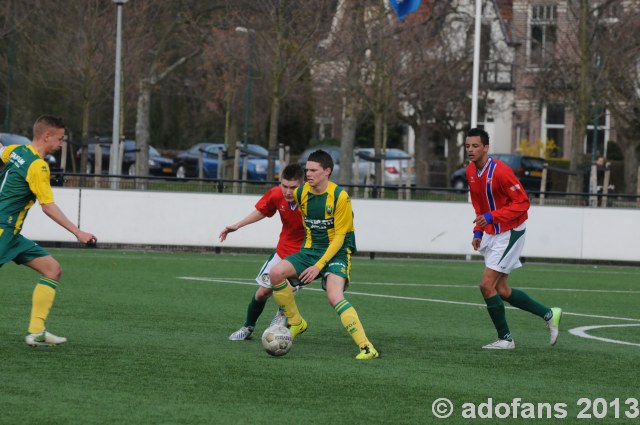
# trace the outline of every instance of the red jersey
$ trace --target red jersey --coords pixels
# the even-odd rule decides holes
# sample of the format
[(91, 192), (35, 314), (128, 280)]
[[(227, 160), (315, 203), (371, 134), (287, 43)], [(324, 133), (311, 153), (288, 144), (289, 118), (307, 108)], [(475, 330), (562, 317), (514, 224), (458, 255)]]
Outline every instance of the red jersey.
[(510, 167), (503, 162), (495, 159), (489, 158), (483, 169), (479, 171), (473, 161), (466, 167), (466, 174), (473, 206), (477, 216), (490, 212), (493, 218), (493, 223), (488, 225), (483, 228), (476, 225), (473, 231), (481, 231), (490, 234), (498, 234), (513, 229), (527, 220), (530, 203), (529, 199), (521, 184)]
[(284, 197), (281, 187), (277, 186), (266, 192), (256, 204), (255, 207), (259, 212), (268, 217), (272, 217), (278, 210), (283, 225), (276, 250), (279, 257), (284, 258), (289, 255), (296, 253), (300, 250), (305, 235), (302, 221), (302, 217), (297, 204), (294, 202), (289, 203)]

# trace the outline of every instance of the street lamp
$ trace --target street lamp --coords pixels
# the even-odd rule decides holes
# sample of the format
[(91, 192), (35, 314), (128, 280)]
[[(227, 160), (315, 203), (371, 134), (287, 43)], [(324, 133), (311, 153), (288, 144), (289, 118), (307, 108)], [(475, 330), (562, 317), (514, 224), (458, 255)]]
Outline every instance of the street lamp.
[[(119, 153), (120, 131), (120, 100), (121, 90), (120, 86), (121, 80), (121, 40), (122, 36), (121, 32), (122, 24), (122, 6), (129, 0), (112, 0), (117, 6), (116, 44), (115, 71), (114, 96), (113, 122), (112, 133), (112, 144), (110, 152), (110, 161), (109, 172), (112, 176), (120, 174)], [(113, 189), (117, 188), (117, 182), (113, 179), (112, 184)]]
[(249, 37), (247, 65), (246, 75), (245, 96), (244, 122), (243, 125), (243, 143), (245, 151), (248, 147), (248, 134), (251, 103), (252, 91), (252, 82), (253, 54), (255, 39), (255, 32), (253, 29), (249, 29), (245, 27), (236, 27), (235, 31), (240, 32), (247, 33)]

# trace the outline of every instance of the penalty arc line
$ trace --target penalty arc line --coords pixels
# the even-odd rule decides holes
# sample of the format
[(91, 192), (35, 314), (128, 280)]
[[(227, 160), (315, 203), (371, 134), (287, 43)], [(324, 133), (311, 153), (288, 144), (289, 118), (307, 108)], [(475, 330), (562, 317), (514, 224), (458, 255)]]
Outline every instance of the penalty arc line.
[(617, 325), (604, 325), (586, 326), (574, 328), (569, 330), (572, 335), (588, 339), (592, 339), (604, 342), (626, 345), (640, 346), (640, 343), (635, 343), (619, 340), (613, 339), (594, 336), (587, 333), (587, 331), (604, 328), (632, 327), (636, 326), (640, 326), (640, 324), (619, 324)]

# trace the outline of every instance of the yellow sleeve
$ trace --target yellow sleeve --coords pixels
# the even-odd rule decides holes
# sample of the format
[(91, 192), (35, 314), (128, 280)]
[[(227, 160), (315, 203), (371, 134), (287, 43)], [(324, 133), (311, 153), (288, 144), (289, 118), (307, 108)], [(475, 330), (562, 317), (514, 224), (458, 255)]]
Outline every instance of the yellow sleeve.
[(353, 230), (353, 216), (351, 202), (346, 192), (342, 191), (339, 196), (334, 217), (334, 237), (324, 254), (315, 265), (321, 270), (337, 253), (343, 245), (348, 232)]
[(18, 145), (8, 145), (10, 146), (5, 146), (2, 148), (0, 148), (0, 153), (1, 151), (0, 158), (4, 164), (8, 163), (9, 157), (11, 153)]
[(351, 201), (348, 195), (345, 191), (342, 191), (339, 196), (334, 217), (334, 227), (336, 235), (346, 235), (348, 232), (353, 231), (353, 214)]
[(53, 194), (50, 183), (50, 171), (47, 163), (41, 159), (36, 159), (28, 168), (26, 180), (31, 190), (35, 194), (40, 205), (49, 204), (54, 202)]

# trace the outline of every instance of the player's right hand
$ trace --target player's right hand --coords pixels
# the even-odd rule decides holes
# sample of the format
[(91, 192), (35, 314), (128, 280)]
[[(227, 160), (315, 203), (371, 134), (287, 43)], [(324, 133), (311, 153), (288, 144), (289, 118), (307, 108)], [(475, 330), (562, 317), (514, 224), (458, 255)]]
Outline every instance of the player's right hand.
[(97, 242), (97, 237), (94, 235), (88, 232), (80, 231), (76, 236), (78, 241), (83, 244), (88, 246), (93, 245), (94, 247)]
[(237, 226), (226, 226), (223, 230), (219, 235), (220, 242), (224, 242), (225, 241), (228, 234), (229, 233), (236, 231), (238, 229)]

